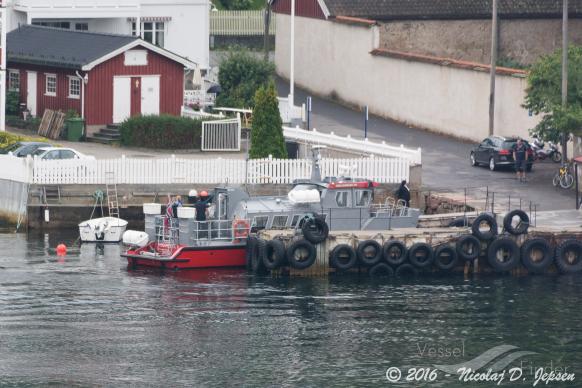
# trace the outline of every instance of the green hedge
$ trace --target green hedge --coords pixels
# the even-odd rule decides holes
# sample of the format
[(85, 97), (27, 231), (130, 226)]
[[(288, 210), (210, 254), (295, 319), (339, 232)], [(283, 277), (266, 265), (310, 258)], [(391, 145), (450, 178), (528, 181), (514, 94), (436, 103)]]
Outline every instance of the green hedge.
[(168, 115), (161, 115), (159, 116), (138, 116), (130, 118), (123, 122), (120, 127), (122, 145), (131, 146), (136, 146), (150, 148), (175, 149), (191, 149), (200, 148), (201, 142), (201, 133), (202, 121), (193, 119)]
[(41, 119), (36, 117), (34, 118), (29, 118), (28, 120), (24, 120), (18, 116), (6, 115), (6, 125), (11, 127), (30, 130), (31, 131), (37, 132), (41, 121)]

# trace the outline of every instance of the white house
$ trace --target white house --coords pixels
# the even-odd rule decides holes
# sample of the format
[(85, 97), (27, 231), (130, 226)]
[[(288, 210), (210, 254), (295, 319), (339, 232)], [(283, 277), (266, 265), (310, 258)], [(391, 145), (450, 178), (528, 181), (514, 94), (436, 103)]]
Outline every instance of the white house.
[(8, 31), (16, 29), (19, 25), (30, 24), (91, 32), (141, 35), (144, 40), (164, 48), (200, 65), (201, 69), (207, 69), (209, 64), (209, 23), (210, 1), (206, 0), (5, 0), (8, 9), (7, 16)]

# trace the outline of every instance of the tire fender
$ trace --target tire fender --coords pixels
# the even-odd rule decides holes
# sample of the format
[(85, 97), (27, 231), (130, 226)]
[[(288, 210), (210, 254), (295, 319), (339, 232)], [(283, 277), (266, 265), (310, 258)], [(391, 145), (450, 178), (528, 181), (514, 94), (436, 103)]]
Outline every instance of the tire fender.
[(471, 235), (463, 235), (457, 240), (456, 247), (457, 254), (460, 259), (467, 261), (471, 261), (478, 258), (481, 250), (480, 242), (475, 236)]
[[(301, 239), (293, 242), (289, 246), (286, 251), (287, 255), (287, 259), (291, 267), (297, 269), (305, 269), (310, 267), (315, 262), (316, 258), (316, 250), (314, 245), (309, 241), (305, 239)], [(300, 249), (305, 249), (307, 252), (307, 256), (303, 260), (299, 260), (296, 256), (296, 251)]]
[[(491, 215), (486, 213), (482, 213), (473, 221), (472, 228), (472, 234), (480, 240), (483, 241), (488, 241), (493, 239), (497, 236), (498, 232), (498, 227), (496, 219)], [(481, 231), (480, 226), (485, 223), (488, 227), (488, 231)]]
[(358, 244), (357, 252), (360, 262), (364, 265), (370, 267), (374, 266), (382, 260), (382, 247), (377, 241), (373, 240), (366, 240)]
[[(554, 253), (548, 241), (542, 238), (534, 238), (526, 241), (521, 247), (521, 260), (523, 265), (527, 268), (530, 273), (542, 273), (554, 262)], [(542, 253), (542, 257), (538, 260), (534, 260), (532, 253), (536, 250)]]
[(397, 266), (405, 262), (407, 258), (407, 250), (406, 245), (402, 242), (398, 240), (392, 240), (385, 243), (382, 250), (384, 260), (389, 264), (393, 266)]
[(390, 278), (394, 276), (394, 271), (388, 264), (381, 262), (380, 262), (370, 268), (369, 272), (369, 276), (375, 278), (386, 277)]
[(434, 262), (435, 266), (441, 270), (446, 270), (444, 271), (452, 270), (458, 263), (458, 257), (457, 252), (453, 246), (449, 245), (440, 245), (435, 251), (434, 258)]
[[(564, 241), (556, 247), (555, 260), (556, 266), (561, 273), (568, 274), (577, 273), (582, 271), (582, 242), (575, 239), (569, 239)], [(577, 260), (577, 262), (573, 262), (572, 259)]]
[[(520, 251), (516, 242), (508, 237), (500, 237), (492, 242), (488, 247), (487, 256), (488, 261), (492, 268), (497, 272), (506, 272), (518, 267), (520, 260)], [(497, 254), (502, 250), (507, 251), (508, 255), (505, 261), (500, 261)]]
[[(530, 221), (529, 217), (525, 211), (517, 209), (509, 212), (505, 216), (503, 222), (504, 229), (508, 232), (513, 235), (517, 235), (526, 234), (530, 225)], [(514, 227), (512, 224), (513, 218), (517, 216), (520, 218), (520, 224)]]
[(279, 240), (271, 240), (266, 243), (265, 251), (262, 257), (263, 263), (266, 268), (270, 270), (276, 269), (284, 265), (286, 257), (285, 247), (283, 242)]
[(352, 246), (345, 244), (340, 244), (333, 248), (330, 254), (330, 265), (340, 271), (346, 271), (356, 266), (357, 262), (357, 255), (355, 251)]
[(434, 253), (432, 248), (429, 244), (423, 243), (414, 243), (408, 251), (408, 258), (409, 262), (417, 268), (426, 268), (430, 266), (434, 260)]

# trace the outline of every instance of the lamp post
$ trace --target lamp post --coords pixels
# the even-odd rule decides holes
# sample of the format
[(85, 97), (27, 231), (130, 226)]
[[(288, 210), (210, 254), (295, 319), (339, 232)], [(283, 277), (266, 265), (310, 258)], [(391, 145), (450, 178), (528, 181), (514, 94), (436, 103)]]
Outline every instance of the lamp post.
[[(562, 107), (565, 109), (567, 106), (568, 82), (568, 0), (563, 0), (563, 22), (562, 26), (563, 44), (562, 51), (563, 49), (562, 68)], [(567, 159), (567, 137), (568, 137), (566, 133), (562, 133), (562, 139), (561, 137), (562, 147), (562, 153), (563, 157), (562, 160), (564, 163)]]
[(492, 11), (492, 31), (491, 54), (490, 79), (490, 88), (489, 111), (489, 134), (490, 136), (494, 134), (495, 124), (495, 94), (496, 72), (496, 66), (498, 50), (498, 15), (497, 0), (493, 0)]
[(290, 30), (290, 84), (289, 105), (291, 109), (294, 105), (294, 57), (295, 35), (295, 0), (291, 0), (291, 14), (290, 23), (291, 21)]

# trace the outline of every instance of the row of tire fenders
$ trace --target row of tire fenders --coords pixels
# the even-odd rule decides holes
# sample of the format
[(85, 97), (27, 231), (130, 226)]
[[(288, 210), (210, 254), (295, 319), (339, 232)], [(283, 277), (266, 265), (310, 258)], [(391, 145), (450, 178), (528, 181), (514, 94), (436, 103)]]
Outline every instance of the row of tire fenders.
[[(582, 242), (575, 239), (566, 239), (553, 250), (549, 241), (543, 238), (537, 237), (526, 240), (520, 247), (512, 236), (527, 235), (530, 223), (529, 216), (523, 210), (515, 210), (508, 213), (504, 218), (502, 235), (498, 235), (498, 227), (495, 217), (488, 213), (482, 213), (473, 221), (470, 234), (462, 235), (453, 243), (448, 242), (434, 247), (427, 243), (419, 242), (407, 247), (401, 240), (389, 240), (382, 245), (374, 240), (360, 241), (356, 248), (348, 244), (339, 244), (329, 253), (329, 265), (341, 273), (359, 267), (366, 267), (370, 276), (394, 276), (401, 277), (417, 275), (420, 271), (436, 269), (440, 271), (451, 271), (464, 261), (472, 262), (479, 257), (484, 248), (489, 265), (496, 272), (508, 272), (518, 267), (520, 263), (531, 273), (544, 273), (553, 263), (561, 273), (574, 273), (582, 271)], [(279, 239), (267, 240), (249, 236), (247, 246), (247, 268), (255, 273), (259, 273), (287, 266), (300, 270), (309, 268), (315, 263), (317, 255), (315, 245), (322, 242), (327, 238), (329, 231), (323, 220), (314, 217), (313, 222), (303, 225), (303, 238), (293, 241), (288, 247)], [(453, 222), (450, 226), (463, 226), (467, 221)], [(520, 221), (514, 225), (516, 217)]]

